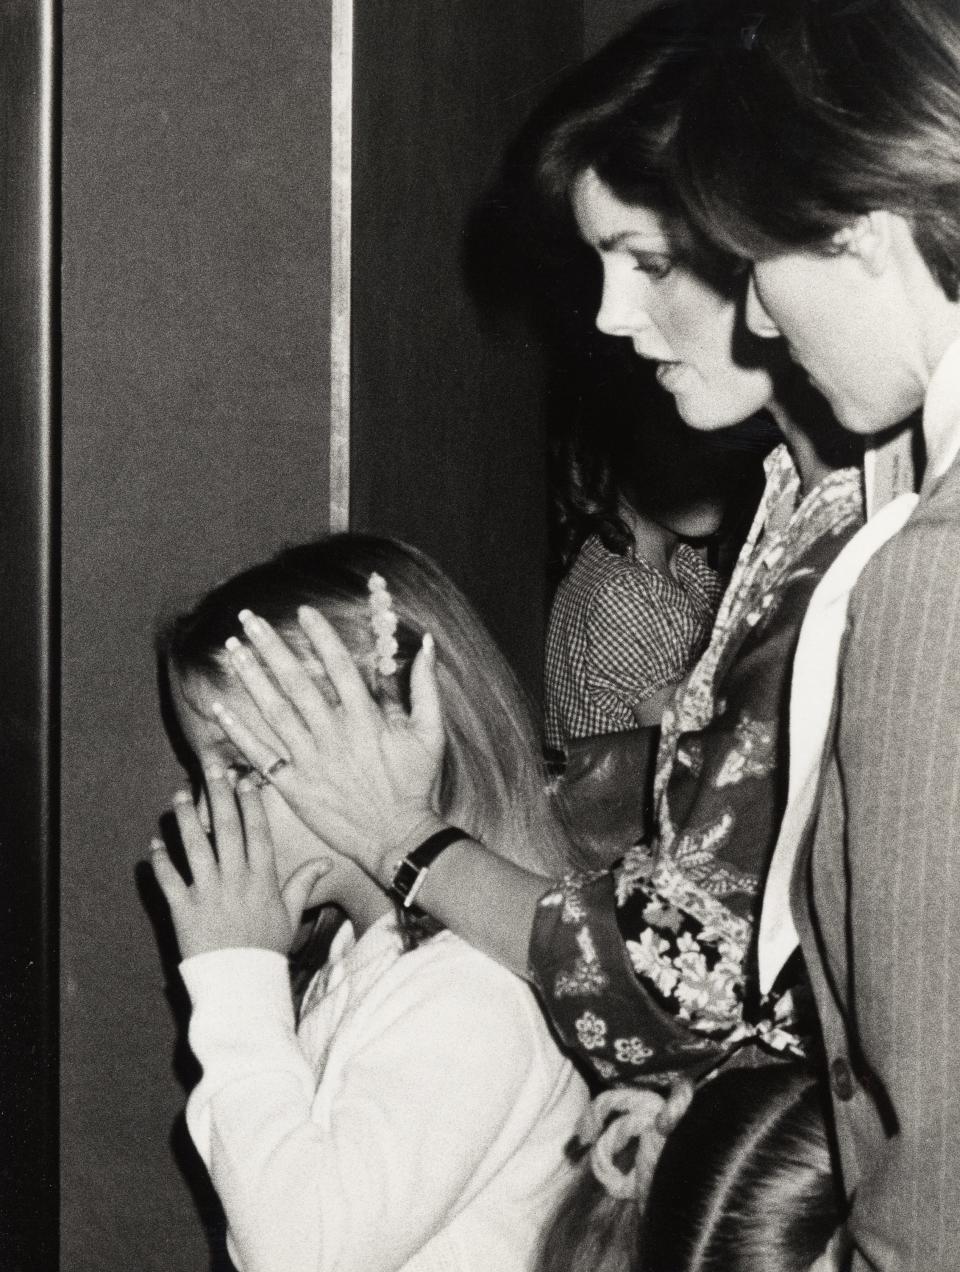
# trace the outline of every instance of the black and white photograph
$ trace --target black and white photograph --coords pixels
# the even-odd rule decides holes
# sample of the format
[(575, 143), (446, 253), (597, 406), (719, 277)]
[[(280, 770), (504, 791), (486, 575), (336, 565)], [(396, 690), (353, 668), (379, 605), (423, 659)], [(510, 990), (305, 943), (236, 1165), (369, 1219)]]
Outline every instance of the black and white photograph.
[(951, 0), (238, 0), (0, 0), (0, 904), (3, 921), (0, 1272), (958, 1272), (960, 1268), (960, 4)]

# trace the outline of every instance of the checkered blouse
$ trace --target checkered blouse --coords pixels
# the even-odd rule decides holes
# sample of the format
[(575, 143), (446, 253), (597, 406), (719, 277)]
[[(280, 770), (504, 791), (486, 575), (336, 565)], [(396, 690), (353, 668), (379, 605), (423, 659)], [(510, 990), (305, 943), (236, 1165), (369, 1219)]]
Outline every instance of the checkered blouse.
[(665, 574), (634, 553), (619, 555), (608, 550), (596, 535), (585, 542), (556, 594), (548, 625), (545, 674), (546, 743), (557, 750), (569, 739), (629, 730), (637, 727), (634, 709), (652, 694), (683, 678), (706, 647), (722, 592), (721, 580), (688, 545), (680, 544), (672, 560), (672, 575)]

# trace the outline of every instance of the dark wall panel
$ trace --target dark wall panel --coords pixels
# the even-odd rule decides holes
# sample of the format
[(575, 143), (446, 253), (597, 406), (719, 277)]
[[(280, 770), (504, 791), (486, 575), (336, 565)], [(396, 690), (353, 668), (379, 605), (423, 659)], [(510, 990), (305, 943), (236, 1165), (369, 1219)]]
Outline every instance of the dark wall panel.
[(584, 24), (584, 52), (589, 56), (610, 39), (621, 32), (634, 20), (650, 9), (655, 7), (659, 0), (583, 0)]
[(400, 9), (388, 0), (366, 0), (356, 6), (353, 323), (353, 521), (359, 526), (398, 533), (434, 554), (476, 601), (530, 687), (539, 683), (545, 582), (545, 507), (540, 359), (535, 341), (520, 330), (494, 332), (485, 328), (463, 278), (464, 232), (471, 209), (495, 170), (505, 145), (563, 69), (581, 59), (581, 4), (546, 0), (492, 7), (487, 0), (419, 0)]
[(168, 750), (158, 712), (150, 635), (157, 612), (286, 541), (327, 527), (329, 13), (313, 0), (291, 0), (279, 10), (258, 0), (197, 4), (187, 0), (67, 0), (64, 23), (63, 523), (62, 1050), (63, 1267), (73, 1272), (196, 1272), (208, 1265), (205, 1239), (169, 1136), (185, 1096), (174, 1062), (175, 1024), (164, 996), (164, 973), (135, 876), (161, 810), (182, 778)]

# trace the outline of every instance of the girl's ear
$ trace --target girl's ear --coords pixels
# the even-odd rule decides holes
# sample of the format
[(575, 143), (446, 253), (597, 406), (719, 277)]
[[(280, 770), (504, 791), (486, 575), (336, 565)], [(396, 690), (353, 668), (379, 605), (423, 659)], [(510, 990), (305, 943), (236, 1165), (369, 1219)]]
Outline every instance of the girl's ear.
[(853, 222), (839, 230), (832, 236), (831, 243), (838, 254), (846, 253), (859, 259), (870, 274), (876, 277), (885, 271), (890, 258), (894, 232), (892, 214), (883, 210), (877, 210), (857, 217)]

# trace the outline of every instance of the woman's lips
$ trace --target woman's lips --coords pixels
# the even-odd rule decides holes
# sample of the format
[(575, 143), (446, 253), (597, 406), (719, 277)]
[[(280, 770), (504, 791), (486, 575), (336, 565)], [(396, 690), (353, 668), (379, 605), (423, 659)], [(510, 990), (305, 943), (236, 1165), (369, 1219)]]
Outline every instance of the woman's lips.
[(659, 384), (668, 391), (673, 391), (680, 386), (686, 375), (686, 368), (683, 362), (660, 362), (656, 371), (656, 377)]

